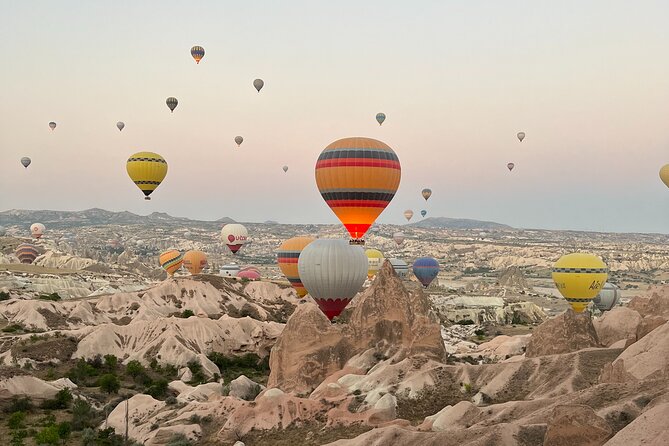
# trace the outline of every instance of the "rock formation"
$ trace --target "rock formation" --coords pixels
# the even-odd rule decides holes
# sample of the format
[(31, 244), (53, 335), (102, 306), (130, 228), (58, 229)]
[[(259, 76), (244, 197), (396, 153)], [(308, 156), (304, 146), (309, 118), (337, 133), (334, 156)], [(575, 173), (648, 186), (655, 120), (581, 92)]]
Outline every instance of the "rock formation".
[(567, 353), (576, 351), (590, 347), (599, 347), (600, 343), (589, 313), (586, 312), (578, 314), (571, 309), (552, 319), (547, 320), (535, 329), (528, 343), (525, 356), (530, 357)]

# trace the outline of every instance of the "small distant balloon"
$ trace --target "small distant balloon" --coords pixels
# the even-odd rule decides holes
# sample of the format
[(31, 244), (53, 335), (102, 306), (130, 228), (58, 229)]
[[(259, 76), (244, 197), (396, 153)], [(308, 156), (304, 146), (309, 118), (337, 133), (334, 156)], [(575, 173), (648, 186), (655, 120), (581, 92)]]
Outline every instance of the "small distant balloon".
[(234, 139), (235, 143), (239, 146), (238, 147), (242, 144), (243, 140), (243, 137), (241, 136), (236, 136)]
[(382, 125), (386, 118), (386, 115), (383, 113), (377, 113), (376, 118), (376, 119), (380, 126), (381, 125)]
[(52, 122), (54, 121), (50, 122), (49, 121), (49, 126), (52, 131), (56, 128), (57, 125), (56, 122)]
[(423, 197), (426, 201), (429, 199), (432, 194), (432, 193), (431, 189), (427, 188), (424, 188), (421, 193)]
[(405, 211), (404, 212), (404, 217), (408, 220), (406, 221), (410, 221), (414, 214), (415, 213), (411, 210), (407, 210)]
[(397, 232), (393, 234), (393, 239), (398, 246), (399, 246), (404, 242), (405, 238), (405, 234), (402, 232)]
[(20, 161), (22, 165), (26, 168), (31, 164), (31, 159), (28, 157), (22, 157)]
[(44, 224), (40, 223), (34, 223), (30, 226), (30, 230), (32, 237), (38, 239), (42, 237), (46, 229)]
[(173, 112), (175, 108), (176, 108), (178, 104), (178, 100), (174, 97), (168, 97), (166, 101), (166, 103), (169, 109)]
[(259, 93), (261, 89), (262, 89), (264, 85), (264, 81), (261, 79), (256, 79), (253, 81), (253, 85)]
[(425, 217), (427, 213), (427, 211), (425, 210), (421, 210), (420, 212), (422, 217)]
[(193, 46), (191, 49), (191, 55), (196, 62), (196, 64), (199, 64), (200, 60), (204, 57), (205, 53), (205, 51), (203, 47), (199, 46)]
[(507, 166), (508, 170), (511, 171), (514, 169), (515, 165), (514, 163), (508, 163)]
[(517, 134), (517, 138), (518, 138), (521, 143), (525, 137), (525, 132), (518, 132)]
[(284, 165), (282, 169), (283, 169), (284, 172), (287, 172), (288, 170), (288, 166), (286, 166)]
[(123, 130), (125, 126), (124, 122), (119, 121), (116, 125), (120, 132), (121, 131)]
[(659, 174), (660, 178), (664, 184), (668, 187), (669, 187), (669, 164), (663, 166), (660, 170)]

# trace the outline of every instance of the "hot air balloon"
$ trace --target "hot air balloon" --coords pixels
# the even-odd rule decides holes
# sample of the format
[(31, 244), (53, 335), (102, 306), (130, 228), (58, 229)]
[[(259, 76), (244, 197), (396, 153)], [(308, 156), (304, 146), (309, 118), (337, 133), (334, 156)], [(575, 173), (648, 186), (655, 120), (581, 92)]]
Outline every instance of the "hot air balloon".
[(193, 46), (191, 49), (191, 55), (196, 62), (196, 64), (199, 64), (200, 60), (204, 57), (205, 53), (205, 51), (203, 47), (199, 46)]
[(327, 146), (319, 156), (315, 169), (316, 183), (324, 200), (344, 225), (355, 242), (362, 243), (362, 237), (393, 198), (399, 186), (401, 175), (401, 169), (399, 159), (393, 150), (383, 142), (374, 139), (361, 137), (353, 137), (338, 140)]
[(669, 187), (669, 164), (667, 164), (660, 169), (659, 175), (663, 183), (668, 187)]
[(151, 152), (139, 152), (130, 156), (126, 165), (126, 169), (130, 178), (145, 195), (145, 200), (150, 200), (149, 196), (161, 183), (164, 179), (167, 173), (168, 167), (167, 163), (161, 155)]
[(593, 300), (593, 305), (597, 308), (602, 312), (611, 310), (617, 305), (619, 305), (621, 296), (620, 289), (616, 285), (606, 282), (601, 290)]
[(243, 137), (241, 136), (236, 136), (234, 139), (235, 142), (238, 146), (239, 147), (243, 141)]
[(408, 220), (406, 221), (410, 221), (414, 214), (415, 213), (411, 210), (405, 210), (403, 216)]
[(399, 277), (403, 278), (408, 274), (409, 268), (408, 264), (403, 260), (396, 258), (390, 258), (389, 261), (395, 272)]
[(380, 126), (381, 125), (382, 125), (386, 118), (386, 115), (383, 113), (377, 113), (376, 118), (376, 119)]
[(368, 249), (365, 251), (368, 261), (368, 265), (367, 276), (370, 280), (377, 274), (381, 267), (384, 260), (384, 257), (380, 250), (372, 249)]
[(224, 265), (220, 268), (219, 273), (221, 276), (228, 277), (236, 277), (239, 272), (240, 272), (240, 268), (238, 264), (232, 263), (233, 264), (228, 264)]
[(402, 232), (397, 232), (393, 234), (393, 239), (398, 246), (402, 244), (404, 242), (405, 238), (405, 234)]
[(429, 257), (423, 257), (416, 260), (413, 265), (413, 270), (414, 274), (423, 285), (424, 287), (428, 287), (432, 281), (436, 278), (439, 272), (439, 264), (437, 260), (433, 258)]
[(31, 264), (39, 256), (39, 252), (35, 246), (27, 243), (23, 243), (18, 246), (15, 251), (16, 256), (22, 264)]
[(173, 276), (176, 271), (179, 270), (184, 262), (184, 257), (178, 250), (174, 249), (170, 249), (160, 254), (159, 259), (159, 263), (162, 268), (167, 272), (169, 276)]
[(6, 228), (4, 226), (0, 226), (0, 236), (5, 236), (6, 234)]
[(283, 169), (284, 172), (287, 172), (288, 170), (288, 166), (286, 166), (284, 165), (282, 169)]
[(196, 250), (192, 250), (185, 253), (183, 257), (183, 265), (192, 275), (196, 275), (200, 273), (207, 265), (207, 257), (205, 253), (201, 251)]
[(37, 239), (38, 239), (42, 237), (46, 228), (45, 227), (42, 223), (35, 223), (30, 226), (31, 236)]
[(299, 297), (304, 297), (307, 293), (300, 279), (298, 268), (298, 259), (303, 249), (316, 239), (312, 237), (300, 236), (302, 237), (294, 237), (283, 242), (277, 250), (277, 260), (279, 267), (286, 278), (294, 288)]
[(507, 167), (509, 170), (510, 171), (512, 171), (515, 166), (515, 164), (513, 163), (509, 163), (508, 162)]
[(298, 272), (304, 286), (326, 316), (331, 320), (341, 312), (360, 289), (367, 277), (368, 263), (366, 255), (360, 246), (351, 245), (344, 240), (328, 239), (317, 239), (305, 247), (300, 254), (298, 261)]
[(525, 137), (525, 132), (518, 132), (517, 134), (517, 138), (518, 138), (521, 143)]
[(569, 303), (575, 312), (579, 313), (583, 311), (604, 286), (608, 276), (608, 270), (606, 264), (598, 257), (594, 255), (581, 253), (572, 253), (561, 257), (554, 265), (552, 271), (552, 278), (557, 288), (562, 295)]
[(120, 132), (121, 131), (123, 130), (125, 126), (124, 122), (119, 121), (116, 125)]
[(49, 121), (49, 126), (52, 131), (56, 128), (57, 125), (56, 122), (52, 122), (54, 121), (50, 122)]
[(421, 210), (420, 213), (422, 217), (425, 217), (427, 213), (427, 211), (425, 210)]
[(226, 224), (221, 231), (221, 237), (233, 254), (236, 254), (243, 245), (247, 242), (248, 236), (248, 231), (243, 225), (239, 224)]
[(174, 109), (176, 108), (178, 104), (178, 100), (174, 97), (168, 97), (166, 101), (166, 103), (168, 107), (171, 111), (173, 114)]
[(243, 271), (238, 272), (237, 277), (244, 279), (253, 280), (257, 280), (261, 278), (261, 277), (260, 273), (256, 270), (243, 270)]
[(432, 193), (431, 189), (427, 188), (424, 188), (421, 193), (423, 197), (426, 201), (429, 199), (432, 194)]
[(22, 157), (20, 161), (22, 165), (26, 168), (31, 164), (31, 159), (28, 157)]
[(264, 81), (261, 79), (255, 79), (253, 82), (253, 86), (256, 88), (257, 92), (260, 92), (264, 85)]

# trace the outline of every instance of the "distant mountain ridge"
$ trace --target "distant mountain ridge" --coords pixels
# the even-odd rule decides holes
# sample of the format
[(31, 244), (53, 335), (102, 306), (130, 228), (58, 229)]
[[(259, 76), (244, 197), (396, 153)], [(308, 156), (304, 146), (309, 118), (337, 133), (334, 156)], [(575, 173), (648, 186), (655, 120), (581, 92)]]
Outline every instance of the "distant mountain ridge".
[(471, 219), (459, 218), (437, 217), (430, 217), (408, 225), (419, 228), (457, 229), (479, 229), (483, 230), (504, 229), (515, 229), (509, 225), (488, 221), (483, 221)]
[[(192, 222), (201, 222), (197, 220), (193, 220), (182, 217), (175, 217), (163, 212), (155, 212), (147, 216), (143, 216), (126, 211), (116, 212), (95, 208), (79, 211), (28, 210), (11, 210), (0, 212), (0, 225), (22, 225), (40, 222), (51, 227), (85, 226), (106, 225), (110, 224), (127, 225), (154, 223), (159, 223), (163, 225), (182, 225)], [(204, 223), (232, 223), (236, 221), (228, 217), (224, 217), (213, 222), (209, 221)]]

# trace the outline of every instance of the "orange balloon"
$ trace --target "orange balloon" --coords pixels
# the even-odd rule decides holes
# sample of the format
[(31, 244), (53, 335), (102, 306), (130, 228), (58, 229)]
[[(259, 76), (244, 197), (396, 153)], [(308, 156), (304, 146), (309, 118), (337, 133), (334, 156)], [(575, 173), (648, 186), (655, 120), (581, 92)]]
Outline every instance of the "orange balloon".
[(183, 266), (193, 275), (199, 274), (203, 268), (207, 266), (207, 257), (205, 253), (201, 251), (196, 250), (192, 250), (185, 253), (183, 257)]
[(319, 156), (315, 170), (317, 186), (324, 200), (344, 225), (353, 239), (361, 239), (370, 227), (391, 201), (399, 186), (401, 175), (401, 167), (398, 157), (388, 145), (378, 140), (362, 137), (352, 137), (338, 140), (327, 146)]
[(283, 242), (277, 251), (277, 261), (282, 272), (296, 291), (299, 297), (304, 297), (307, 293), (300, 279), (298, 271), (298, 261), (301, 251), (309, 244), (315, 240), (315, 238), (303, 236), (299, 237), (294, 237)]

